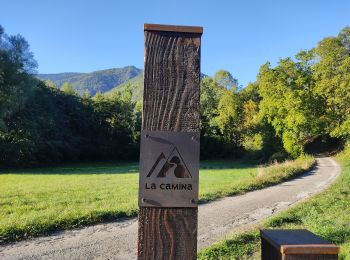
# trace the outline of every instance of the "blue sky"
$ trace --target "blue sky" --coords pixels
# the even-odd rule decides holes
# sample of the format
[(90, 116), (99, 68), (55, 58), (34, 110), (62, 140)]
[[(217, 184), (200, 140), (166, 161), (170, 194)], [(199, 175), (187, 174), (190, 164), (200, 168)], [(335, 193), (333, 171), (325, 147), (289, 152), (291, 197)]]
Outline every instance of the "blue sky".
[(132, 65), (143, 68), (143, 23), (152, 23), (204, 26), (204, 33), (202, 39), (202, 72), (211, 76), (219, 69), (229, 70), (243, 87), (250, 81), (255, 81), (260, 65), (269, 60), (273, 65), (282, 57), (294, 56), (299, 50), (312, 48), (323, 37), (337, 35), (342, 28), (350, 24), (350, 1), (293, 0), (287, 1), (204, 1), (179, 0), (167, 1), (149, 1), (65, 0), (54, 1), (44, 0), (0, 0), (0, 23), (8, 34), (22, 34), (29, 42), (39, 64), (39, 73), (78, 72), (88, 72), (102, 69)]

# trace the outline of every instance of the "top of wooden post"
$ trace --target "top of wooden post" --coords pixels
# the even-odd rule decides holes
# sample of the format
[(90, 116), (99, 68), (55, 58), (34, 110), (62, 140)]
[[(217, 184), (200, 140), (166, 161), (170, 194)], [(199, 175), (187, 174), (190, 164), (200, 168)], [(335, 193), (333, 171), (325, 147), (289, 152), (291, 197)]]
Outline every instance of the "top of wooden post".
[(309, 253), (318, 254), (339, 254), (339, 247), (327, 241), (320, 237), (305, 229), (288, 230), (270, 229), (266, 229), (264, 230), (260, 230), (261, 235), (265, 240), (269, 241), (271, 245), (278, 249), (282, 254), (311, 254)]
[(152, 24), (144, 24), (144, 31), (161, 31), (176, 32), (191, 33), (202, 34), (203, 32), (203, 27), (195, 26), (186, 26), (170, 25)]

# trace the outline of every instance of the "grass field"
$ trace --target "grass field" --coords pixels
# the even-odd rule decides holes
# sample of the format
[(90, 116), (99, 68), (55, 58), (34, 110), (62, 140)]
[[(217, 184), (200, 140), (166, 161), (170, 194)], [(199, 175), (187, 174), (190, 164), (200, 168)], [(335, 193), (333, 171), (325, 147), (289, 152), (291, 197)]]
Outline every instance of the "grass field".
[[(137, 215), (138, 165), (134, 163), (123, 164), (86, 164), (61, 167), (24, 170), (8, 170), (0, 173), (0, 244), (8, 242), (46, 234), (56, 230), (69, 229), (100, 222), (112, 220), (124, 216), (133, 216)], [(257, 165), (238, 162), (217, 161), (205, 162), (201, 163), (200, 178), (200, 199), (201, 203), (222, 197), (264, 187), (282, 181), (298, 174), (311, 166), (314, 161), (312, 158), (305, 159), (259, 169)]]
[[(341, 250), (339, 259), (350, 259), (350, 147), (335, 158), (340, 162), (342, 169), (341, 175), (338, 179), (328, 190), (297, 206), (270, 219), (260, 226), (264, 228), (281, 228), (285, 229), (294, 228), (305, 228), (340, 246)], [(199, 259), (260, 259), (260, 241), (258, 229), (256, 229), (237, 235), (231, 239), (220, 243), (202, 251), (198, 256)]]

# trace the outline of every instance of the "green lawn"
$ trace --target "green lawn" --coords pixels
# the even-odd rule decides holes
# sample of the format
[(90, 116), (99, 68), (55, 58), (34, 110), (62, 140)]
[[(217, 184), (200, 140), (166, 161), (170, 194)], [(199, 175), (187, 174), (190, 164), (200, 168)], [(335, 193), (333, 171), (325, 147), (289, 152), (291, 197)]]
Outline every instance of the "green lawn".
[[(300, 228), (305, 228), (340, 246), (341, 252), (339, 259), (350, 259), (350, 147), (335, 158), (340, 162), (342, 169), (341, 175), (335, 183), (326, 191), (305, 202), (298, 205), (268, 220), (259, 227), (266, 228), (281, 228), (285, 229)], [(198, 256), (199, 259), (260, 259), (260, 241), (258, 228), (244, 233), (238, 234), (231, 239), (222, 242), (202, 251)]]
[[(134, 163), (122, 164), (85, 164), (62, 167), (33, 169), (29, 170), (8, 170), (0, 173), (0, 244), (8, 242), (46, 234), (56, 230), (69, 229), (86, 225), (115, 219), (124, 216), (133, 216), (137, 215), (138, 165)], [(257, 165), (238, 162), (217, 161), (205, 162), (201, 163), (200, 178), (200, 199), (202, 203), (222, 197), (267, 186), (289, 178), (308, 168), (314, 162), (311, 157), (297, 162), (275, 165), (265, 168), (258, 168)]]

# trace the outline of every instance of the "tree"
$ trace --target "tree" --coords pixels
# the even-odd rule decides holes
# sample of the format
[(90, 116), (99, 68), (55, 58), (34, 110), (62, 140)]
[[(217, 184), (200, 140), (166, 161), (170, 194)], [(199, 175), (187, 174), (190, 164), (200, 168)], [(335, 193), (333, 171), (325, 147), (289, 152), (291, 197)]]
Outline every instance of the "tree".
[(45, 80), (44, 82), (45, 86), (49, 87), (50, 88), (56, 89), (57, 87), (53, 81), (49, 80)]
[(22, 72), (34, 74), (38, 65), (35, 59), (33, 54), (30, 50), (30, 46), (23, 36), (19, 35), (12, 35), (10, 36), (4, 33), (4, 28), (0, 25), (0, 49), (6, 53), (12, 64), (18, 68)]
[(325, 107), (324, 114), (325, 127), (331, 136), (341, 138), (344, 140), (349, 140), (350, 136), (350, 81), (350, 28), (346, 27), (339, 33), (338, 37), (328, 37), (321, 41), (314, 50), (315, 55), (314, 60), (316, 60), (314, 67), (314, 73), (313, 77), (315, 81), (314, 95), (319, 97), (322, 101)]
[(61, 86), (61, 90), (65, 93), (69, 95), (75, 95), (75, 92), (71, 84), (67, 82), (66, 82)]
[(86, 90), (83, 95), (83, 99), (85, 99), (86, 100), (91, 98), (91, 95), (89, 90)]
[(205, 78), (201, 80), (200, 88), (201, 90), (200, 103), (201, 101), (201, 130), (203, 135), (211, 136), (217, 134), (219, 130), (216, 123), (214, 119), (218, 113), (218, 106), (219, 100), (224, 90), (224, 88), (218, 85), (213, 79), (209, 77), (205, 77)]
[(320, 117), (318, 109), (314, 108), (318, 106), (318, 99), (313, 96), (312, 91), (314, 83), (310, 70), (304, 61), (297, 63), (288, 58), (280, 60), (278, 66), (271, 68), (269, 62), (261, 67), (258, 78), (259, 92), (262, 99), (260, 106), (260, 112), (274, 128), (278, 136), (282, 138), (284, 147), (288, 153), (295, 157), (303, 153), (304, 146), (322, 133), (322, 125), (319, 119)]
[(233, 77), (228, 71), (223, 70), (219, 70), (215, 75), (214, 77), (214, 81), (221, 86), (227, 89), (232, 89), (233, 91), (237, 91), (238, 85), (238, 80)]
[(231, 90), (225, 90), (219, 101), (218, 106), (218, 115), (214, 118), (220, 130), (226, 141), (237, 146), (240, 144), (238, 126), (239, 122), (238, 103), (238, 95)]

